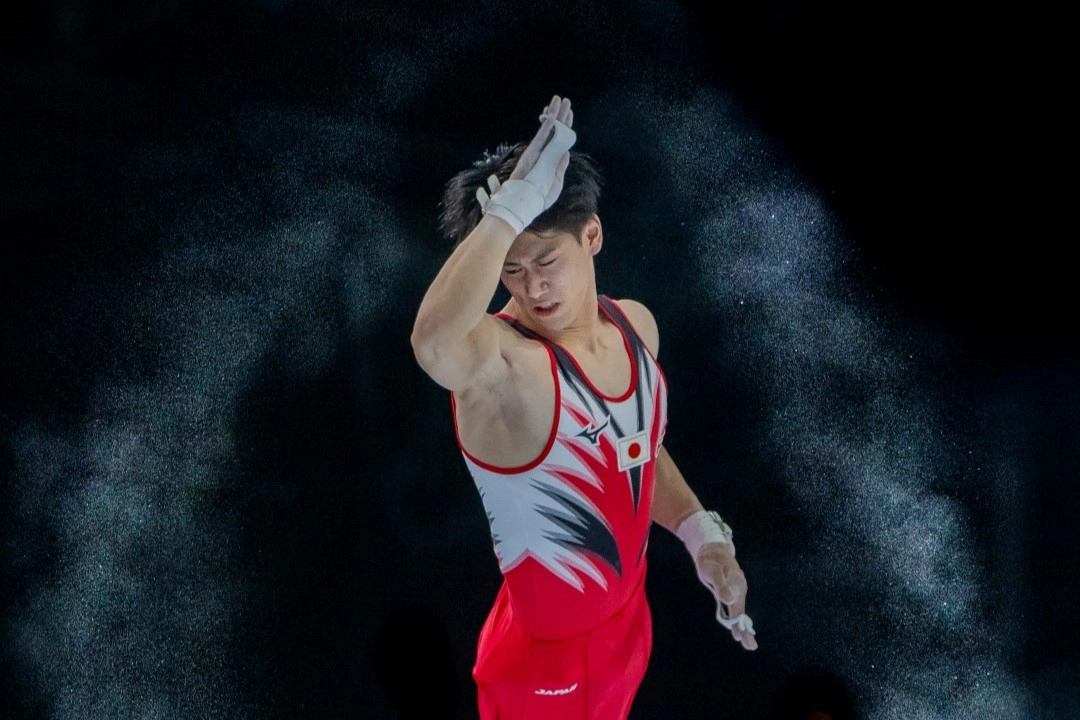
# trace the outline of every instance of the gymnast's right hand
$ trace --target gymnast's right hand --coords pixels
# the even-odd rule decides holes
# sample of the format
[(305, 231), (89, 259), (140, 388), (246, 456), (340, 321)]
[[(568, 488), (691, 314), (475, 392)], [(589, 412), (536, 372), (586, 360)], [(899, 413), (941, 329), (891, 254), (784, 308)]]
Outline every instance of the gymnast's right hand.
[(544, 210), (554, 203), (562, 189), (564, 173), (569, 161), (569, 150), (576, 140), (576, 135), (572, 129), (573, 113), (569, 99), (555, 95), (540, 116), (541, 126), (510, 175), (510, 179), (523, 179), (536, 187), (544, 196)]
[(493, 175), (487, 179), (491, 193), (490, 198), (482, 187), (477, 189), (477, 197), (485, 214), (493, 214), (506, 220), (519, 234), (542, 212), (550, 207), (557, 199), (563, 186), (564, 174), (569, 161), (569, 151), (576, 140), (576, 135), (572, 129), (573, 113), (569, 99), (555, 95), (540, 115), (541, 125), (537, 133), (523, 152), (508, 180), (500, 185), (498, 179)]

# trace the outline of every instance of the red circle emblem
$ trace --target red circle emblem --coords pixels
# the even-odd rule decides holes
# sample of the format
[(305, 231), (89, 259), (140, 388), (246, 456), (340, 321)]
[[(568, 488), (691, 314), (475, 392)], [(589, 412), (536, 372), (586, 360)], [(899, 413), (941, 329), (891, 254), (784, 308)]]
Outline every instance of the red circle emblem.
[(637, 459), (641, 453), (641, 445), (637, 442), (632, 442), (628, 447), (627, 452), (628, 456), (632, 459)]

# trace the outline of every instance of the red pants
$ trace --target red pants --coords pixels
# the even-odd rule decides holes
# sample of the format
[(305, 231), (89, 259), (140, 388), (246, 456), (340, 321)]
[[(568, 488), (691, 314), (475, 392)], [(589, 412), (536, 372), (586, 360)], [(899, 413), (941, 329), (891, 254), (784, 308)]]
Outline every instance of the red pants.
[(652, 622), (643, 587), (638, 590), (623, 609), (599, 626), (571, 638), (556, 640), (542, 640), (525, 635), (515, 624), (507, 590), (504, 584), (481, 632), (473, 677), (477, 684), (480, 720), (626, 720), (636, 692), (644, 676), (652, 646)]

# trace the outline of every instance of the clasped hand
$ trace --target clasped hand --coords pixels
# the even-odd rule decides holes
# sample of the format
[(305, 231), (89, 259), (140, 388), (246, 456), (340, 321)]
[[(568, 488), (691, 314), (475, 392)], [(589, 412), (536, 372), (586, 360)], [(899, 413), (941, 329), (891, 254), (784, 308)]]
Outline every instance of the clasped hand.
[(727, 544), (714, 542), (705, 544), (700, 548), (696, 561), (697, 572), (700, 580), (712, 592), (717, 605), (716, 619), (729, 630), (734, 638), (747, 650), (753, 650), (758, 647), (751, 619), (745, 613), (745, 604), (747, 592), (747, 582), (744, 574)]

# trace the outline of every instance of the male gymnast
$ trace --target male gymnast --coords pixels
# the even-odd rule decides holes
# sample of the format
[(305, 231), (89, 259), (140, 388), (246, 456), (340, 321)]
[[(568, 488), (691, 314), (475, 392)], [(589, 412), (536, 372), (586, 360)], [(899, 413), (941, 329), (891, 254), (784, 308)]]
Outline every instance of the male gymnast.
[[(730, 528), (717, 513), (705, 510), (662, 444), (667, 423), (667, 383), (657, 360), (659, 337), (654, 315), (640, 302), (597, 295), (593, 260), (603, 245), (603, 230), (597, 209), (601, 178), (590, 157), (570, 150), (576, 139), (570, 100), (555, 95), (541, 114), (539, 131), (529, 144), (503, 145), (448, 182), (442, 201), (441, 228), (457, 245), (423, 296), (410, 338), (418, 363), (433, 380), (449, 391), (456, 438), (485, 506), (503, 583), (480, 634), (474, 671), (481, 720), (625, 720), (644, 675), (652, 646), (651, 616), (644, 590), (647, 541), (652, 521), (677, 535), (689, 550), (701, 582), (714, 593), (718, 620), (747, 651), (758, 647), (752, 622), (745, 613), (746, 579), (735, 557)], [(501, 280), (511, 298), (494, 316), (486, 311)]]

